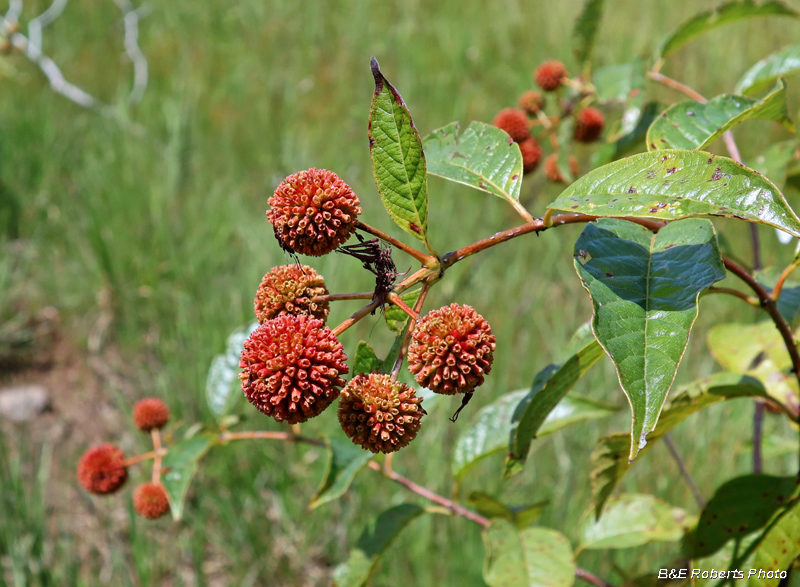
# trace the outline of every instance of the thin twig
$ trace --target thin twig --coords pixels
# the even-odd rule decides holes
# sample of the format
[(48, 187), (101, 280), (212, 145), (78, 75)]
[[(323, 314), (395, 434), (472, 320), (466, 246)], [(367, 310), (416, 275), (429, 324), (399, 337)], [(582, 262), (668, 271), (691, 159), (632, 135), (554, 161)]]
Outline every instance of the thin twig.
[(126, 467), (148, 460), (154, 459), (158, 456), (162, 457), (167, 454), (168, 450), (163, 448), (158, 451), (151, 451), (147, 453), (133, 457), (127, 459), (123, 461), (123, 466)]
[(613, 584), (609, 583), (586, 570), (581, 568), (576, 568), (575, 573), (575, 577), (598, 587), (615, 587)]
[(700, 94), (691, 88), (675, 80), (656, 71), (650, 71), (646, 74), (649, 78), (670, 88), (682, 93), (687, 96), (696, 101), (704, 104), (708, 101)]
[(312, 297), (311, 301), (315, 303), (321, 303), (335, 301), (358, 300), (365, 300), (363, 299), (373, 300), (374, 292), (353, 292), (355, 293), (333, 294), (326, 294)]
[(219, 435), (219, 441), (223, 443), (235, 440), (253, 440), (257, 439), (278, 440), (297, 443), (303, 443), (321, 447), (326, 446), (325, 442), (319, 439), (302, 436), (289, 432), (257, 431), (246, 431), (242, 432), (226, 432)]
[(765, 411), (765, 403), (758, 401), (755, 404), (755, 408), (753, 420), (753, 474), (761, 474), (763, 469), (762, 445), (763, 429), (763, 422)]
[(152, 474), (152, 482), (156, 484), (160, 484), (161, 471), (161, 467), (163, 455), (161, 453), (162, 447), (159, 430), (156, 428), (151, 429), (151, 436), (154, 448), (155, 455)]
[(669, 451), (676, 463), (683, 477), (690, 489), (700, 509), (705, 509), (706, 503), (704, 499), (676, 448), (669, 435), (665, 433), (663, 440)]
[(370, 313), (380, 305), (380, 298), (372, 301), (353, 314), (352, 316), (341, 323), (332, 330), (333, 335), (338, 337), (340, 335), (345, 331)]
[(411, 317), (406, 334), (398, 355), (391, 371), (391, 380), (396, 381), (405, 358), (412, 334), (414, 330), (430, 286), (430, 282), (425, 282), (418, 298), (415, 304), (414, 311), (417, 315), (417, 318)]
[(381, 239), (411, 256), (426, 266), (433, 266), (437, 261), (436, 257), (423, 253), (409, 246), (388, 234), (378, 229), (366, 224), (361, 221), (357, 220), (356, 227)]
[(393, 304), (400, 308), (404, 312), (413, 320), (418, 320), (419, 316), (418, 312), (409, 307), (398, 295), (394, 293), (389, 293), (389, 301)]
[(752, 297), (732, 288), (712, 286), (706, 290), (706, 294), (725, 294), (734, 296), (753, 306), (760, 308), (760, 303), (757, 298)]
[(800, 264), (800, 262), (793, 262), (783, 270), (776, 283), (771, 294), (772, 298), (777, 302), (780, 297), (782, 290), (784, 286), (785, 282), (791, 274)]

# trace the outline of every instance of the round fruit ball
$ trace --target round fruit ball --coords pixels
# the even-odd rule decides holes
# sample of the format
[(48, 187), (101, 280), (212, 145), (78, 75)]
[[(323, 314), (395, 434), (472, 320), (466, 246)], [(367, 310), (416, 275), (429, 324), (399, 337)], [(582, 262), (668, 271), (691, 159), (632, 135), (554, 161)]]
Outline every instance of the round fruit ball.
[(536, 116), (539, 111), (544, 107), (544, 99), (540, 93), (532, 90), (530, 90), (521, 95), (518, 101), (518, 107), (530, 116)]
[(330, 294), (323, 279), (314, 269), (305, 265), (292, 264), (276, 267), (265, 274), (257, 291), (254, 301), (254, 312), (259, 322), (263, 323), (276, 317), (286, 315), (308, 315), (325, 322), (329, 312), (329, 302), (318, 303), (313, 301), (313, 297)]
[(156, 519), (166, 514), (170, 511), (170, 507), (167, 495), (163, 485), (155, 483), (148, 482), (137, 486), (134, 492), (133, 501), (135, 511), (144, 517), (150, 519)]
[(590, 143), (596, 141), (600, 136), (603, 130), (605, 121), (602, 112), (595, 108), (591, 107), (587, 107), (580, 112), (577, 118), (574, 134), (574, 139), (579, 142)]
[(530, 137), (529, 125), (527, 117), (524, 112), (518, 109), (511, 108), (507, 108), (500, 111), (495, 117), (493, 123), (495, 126), (508, 133), (514, 142), (520, 142), (525, 140)]
[(127, 482), (127, 469), (124, 463), (125, 459), (123, 452), (114, 445), (106, 443), (89, 448), (82, 456), (78, 464), (77, 470), (78, 480), (82, 487), (93, 494), (104, 495), (115, 493)]
[(431, 312), (420, 320), (414, 329), (408, 351), (409, 369), (418, 383), (437, 393), (451, 395), (471, 392), (484, 382), (484, 376), (490, 372), (496, 340), (487, 321), (470, 306), (453, 304)]
[(336, 398), (345, 381), (339, 376), (348, 372), (347, 359), (341, 344), (331, 330), (319, 320), (306, 316), (285, 315), (270, 320), (259, 326), (245, 342), (239, 366), (243, 369), (239, 376), (245, 396), (258, 410), (280, 422), (286, 421), (290, 424), (302, 423), (324, 411)]
[(329, 253), (348, 240), (355, 229), (357, 218), (361, 212), (359, 199), (349, 186), (337, 175), (331, 171), (312, 168), (289, 176), (279, 185), (268, 202), (271, 207), (266, 213), (277, 238), (285, 250), (311, 256), (321, 256)]
[(161, 429), (167, 424), (170, 418), (170, 413), (166, 404), (161, 400), (157, 398), (146, 398), (134, 404), (133, 414), (134, 422), (137, 428), (144, 432), (148, 432), (154, 429)]
[(550, 60), (541, 64), (535, 71), (534, 78), (536, 82), (543, 90), (548, 92), (556, 90), (563, 85), (564, 81), (568, 77), (568, 73), (564, 65), (560, 61), (554, 60)]
[(532, 137), (518, 144), (522, 155), (523, 163), (523, 170), (525, 174), (533, 172), (537, 167), (541, 159), (542, 153), (541, 145)]
[(381, 373), (362, 374), (353, 378), (342, 391), (339, 401), (338, 418), (341, 426), (347, 436), (356, 444), (374, 453), (391, 453), (409, 444), (417, 435), (423, 413), (421, 406), (422, 398), (416, 397), (415, 389), (400, 382), (392, 380), (390, 375)]

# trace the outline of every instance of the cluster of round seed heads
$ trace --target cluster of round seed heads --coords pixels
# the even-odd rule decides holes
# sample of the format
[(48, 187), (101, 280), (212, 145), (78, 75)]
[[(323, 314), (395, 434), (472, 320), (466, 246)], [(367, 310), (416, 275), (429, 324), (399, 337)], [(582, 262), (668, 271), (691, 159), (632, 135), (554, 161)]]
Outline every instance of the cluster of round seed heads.
[(497, 127), (508, 133), (514, 142), (520, 142), (525, 140), (530, 137), (529, 123), (527, 117), (523, 111), (513, 108), (507, 108), (500, 111), (495, 117), (493, 123)]
[(471, 392), (483, 383), (485, 374), (490, 372), (496, 340), (487, 321), (468, 305), (452, 304), (431, 312), (419, 321), (412, 335), (412, 341), (408, 350), (409, 369), (419, 383), (435, 392), (449, 395)]
[(553, 91), (560, 87), (568, 76), (568, 73), (564, 65), (560, 61), (554, 60), (550, 60), (543, 63), (535, 70), (534, 77), (537, 84), (545, 91)]
[[(565, 183), (567, 181), (558, 165), (558, 154), (552, 154), (545, 159), (544, 164), (545, 174), (550, 181), (556, 183)], [(580, 175), (578, 164), (578, 160), (573, 156), (569, 156), (568, 161), (570, 172), (574, 178)]]
[(544, 99), (539, 92), (530, 89), (521, 95), (518, 101), (518, 107), (530, 116), (536, 116), (539, 111), (544, 107)]
[(329, 328), (323, 325), (322, 321), (305, 316), (284, 315), (266, 322), (258, 327), (245, 342), (239, 366), (244, 370), (239, 376), (245, 396), (260, 411), (280, 422), (285, 421), (291, 424), (304, 422), (325, 410), (336, 398), (345, 381), (339, 376), (348, 372), (345, 353), (341, 344)]
[(77, 474), (79, 482), (83, 488), (92, 493), (100, 495), (110, 494), (119, 490), (125, 483), (127, 479), (127, 469), (124, 464), (124, 454), (119, 448), (111, 444), (101, 444), (90, 448), (82, 456), (78, 464)]
[(541, 145), (532, 137), (519, 143), (519, 147), (522, 155), (523, 163), (523, 170), (526, 174), (534, 171), (537, 167), (541, 159), (542, 153)]
[(361, 212), (359, 199), (349, 186), (333, 172), (313, 168), (289, 176), (280, 184), (268, 202), (271, 207), (266, 214), (274, 229), (275, 234), (283, 247), (292, 251), (311, 256), (321, 256), (331, 252), (346, 241), (355, 229), (356, 221)]
[(596, 141), (601, 135), (605, 122), (603, 113), (594, 107), (587, 107), (580, 112), (577, 118), (574, 135), (574, 139), (579, 142), (590, 143)]
[(255, 296), (254, 305), (255, 314), (259, 322), (263, 323), (276, 317), (286, 315), (308, 315), (325, 322), (329, 312), (329, 302), (318, 303), (313, 301), (314, 296), (327, 295), (329, 292), (325, 285), (324, 279), (312, 268), (304, 265), (293, 264), (275, 267), (264, 276)]
[(164, 487), (160, 484), (149, 482), (140, 485), (134, 490), (133, 501), (135, 511), (144, 517), (150, 519), (156, 519), (168, 513), (170, 509), (168, 498)]
[(423, 413), (420, 405), (422, 398), (416, 397), (415, 389), (400, 382), (392, 381), (390, 374), (372, 373), (368, 375), (362, 373), (353, 378), (342, 391), (339, 401), (338, 418), (342, 428), (348, 437), (356, 444), (374, 453), (388, 453), (396, 451), (410, 443), (415, 437), (420, 427)]
[(142, 431), (148, 432), (154, 429), (161, 429), (166, 425), (170, 417), (170, 413), (166, 404), (161, 400), (157, 398), (146, 398), (134, 404), (133, 417), (136, 427)]

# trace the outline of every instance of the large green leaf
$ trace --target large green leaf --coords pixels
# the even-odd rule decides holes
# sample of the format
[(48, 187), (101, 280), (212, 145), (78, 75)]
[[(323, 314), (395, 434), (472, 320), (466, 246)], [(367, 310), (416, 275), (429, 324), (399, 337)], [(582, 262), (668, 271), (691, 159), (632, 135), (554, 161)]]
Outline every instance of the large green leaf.
[(666, 39), (661, 48), (660, 53), (662, 58), (667, 56), (696, 37), (712, 29), (741, 20), (755, 17), (774, 16), (788, 16), (795, 17), (799, 14), (794, 10), (777, 1), (770, 1), (759, 3), (749, 0), (733, 0), (714, 9), (700, 13), (684, 23)]
[(390, 216), (402, 229), (427, 244), (427, 179), (425, 157), (419, 135), (413, 123), (409, 110), (398, 92), (386, 79), (381, 72), (377, 60), (373, 57), (370, 65), (376, 84), (369, 118), (369, 134), (370, 150), (374, 175), (380, 196)]
[(700, 292), (726, 276), (713, 226), (708, 220), (692, 219), (670, 223), (655, 234), (636, 224), (619, 219), (602, 219), (587, 226), (577, 241), (575, 267), (592, 300), (594, 309), (593, 330), (598, 341), (613, 360), (621, 386), (629, 401), (632, 413), (630, 461), (645, 446), (647, 434), (655, 428), (662, 407), (688, 343), (689, 334), (698, 313), (697, 300)]
[(604, 0), (585, 0), (582, 10), (575, 22), (572, 37), (573, 51), (577, 62), (582, 63), (589, 60), (602, 16)]
[(525, 460), (532, 440), (553, 410), (575, 384), (603, 355), (603, 350), (596, 340), (592, 340), (561, 365), (550, 365), (538, 373), (534, 380), (530, 392), (521, 400), (514, 413), (512, 422), (515, 426), (511, 433), (509, 445), (509, 460)]
[(487, 552), (483, 574), (484, 579), (490, 587), (568, 587), (573, 584), (576, 565), (573, 559), (573, 551), (567, 538), (554, 530), (538, 527), (519, 530), (510, 522), (501, 518), (495, 518), (482, 534)]
[(620, 129), (614, 133), (613, 141), (629, 134), (635, 130), (642, 116), (645, 94), (646, 77), (644, 64), (642, 58), (629, 63), (604, 67), (597, 70), (593, 75), (592, 79), (596, 89), (598, 99), (605, 103), (622, 103), (625, 107), (620, 124)]
[(351, 549), (347, 562), (336, 567), (333, 576), (333, 584), (337, 587), (361, 587), (368, 584), (376, 569), (381, 555), (401, 531), (411, 522), (425, 512), (425, 508), (412, 504), (401, 504), (381, 513), (375, 522), (364, 530), (355, 548)]
[(206, 384), (206, 398), (208, 406), (215, 415), (221, 418), (230, 410), (236, 396), (235, 392), (240, 388), (238, 380), (240, 356), (246, 339), (258, 326), (257, 321), (245, 329), (240, 329), (232, 333), (227, 339), (225, 352), (215, 357), (212, 361), (208, 372)]
[(758, 62), (745, 73), (736, 85), (735, 92), (748, 95), (755, 93), (764, 88), (769, 86), (779, 78), (800, 71), (800, 45), (792, 45), (777, 52)]
[(625, 548), (660, 541), (678, 541), (683, 537), (685, 530), (694, 522), (686, 511), (672, 506), (652, 495), (638, 494), (623, 494), (610, 498), (602, 518), (597, 520), (590, 509), (584, 516), (581, 534), (581, 548), (588, 549)]
[(701, 513), (694, 536), (694, 542), (692, 558), (706, 557), (721, 549), (729, 540), (739, 538), (756, 531), (763, 527), (779, 509), (786, 506), (798, 487), (796, 477), (778, 477), (767, 475), (754, 474), (735, 478), (721, 485)]
[(786, 100), (786, 88), (784, 80), (780, 80), (776, 89), (761, 100), (739, 95), (720, 95), (704, 103), (689, 100), (673, 105), (654, 121), (648, 131), (646, 141), (648, 150), (679, 149), (704, 149), (722, 136), (725, 131), (742, 122), (753, 119), (765, 119), (781, 123), (794, 133), (794, 126), (789, 117)]
[(194, 475), (199, 461), (211, 445), (211, 439), (207, 437), (195, 437), (178, 442), (170, 447), (162, 462), (162, 467), (167, 471), (163, 474), (162, 481), (169, 498), (173, 519), (178, 522), (182, 516), (185, 499), (191, 480)]
[(460, 123), (454, 122), (434, 131), (423, 139), (428, 173), (492, 194), (508, 201), (513, 205), (518, 202), (522, 182), (523, 162), (519, 148), (504, 130), (482, 122), (471, 122), (459, 136)]
[(309, 507), (313, 509), (338, 498), (346, 492), (355, 476), (374, 455), (353, 444), (349, 439), (334, 437), (325, 439), (328, 452), (328, 462), (326, 472), (320, 486), (311, 501)]
[(605, 217), (627, 216), (668, 220), (705, 215), (729, 217), (772, 225), (800, 238), (800, 220), (789, 206), (781, 192), (766, 178), (731, 159), (699, 151), (665, 150), (639, 154), (602, 166), (585, 175), (566, 189), (548, 208)]
[[(647, 444), (639, 454), (646, 453), (668, 432), (687, 417), (708, 406), (722, 401), (744, 397), (766, 397), (766, 391), (759, 380), (749, 376), (732, 373), (719, 373), (679, 388), (670, 402), (663, 411), (656, 429), (649, 435)], [(599, 518), (606, 501), (613, 490), (632, 466), (627, 460), (630, 444), (630, 434), (623, 433), (603, 437), (591, 454), (592, 463), (591, 482), (592, 494), (595, 507), (595, 515)]]
[[(763, 576), (756, 574), (749, 578), (748, 587), (779, 587), (781, 577), (776, 575), (775, 571), (784, 571), (788, 569), (795, 558), (800, 555), (800, 501), (797, 501), (776, 520), (767, 530), (761, 538), (756, 550), (751, 568), (767, 571)], [(769, 571), (773, 571), (771, 578), (767, 576)]]

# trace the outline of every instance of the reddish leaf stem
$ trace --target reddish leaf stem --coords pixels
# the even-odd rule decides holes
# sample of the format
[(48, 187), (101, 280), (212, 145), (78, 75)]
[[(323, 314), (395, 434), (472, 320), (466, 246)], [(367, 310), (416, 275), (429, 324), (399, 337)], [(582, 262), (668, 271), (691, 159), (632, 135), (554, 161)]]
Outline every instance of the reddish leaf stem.
[(426, 266), (431, 266), (437, 263), (437, 258), (421, 252), (409, 246), (388, 234), (361, 221), (357, 220), (356, 227), (375, 236), (408, 254)]
[(151, 429), (151, 436), (155, 454), (152, 475), (152, 482), (155, 484), (159, 484), (161, 475), (161, 467), (163, 456), (161, 453), (162, 447), (159, 430), (156, 428)]
[(419, 316), (418, 312), (409, 307), (398, 295), (394, 293), (389, 293), (389, 299), (391, 303), (395, 305), (405, 312), (413, 320), (418, 320)]
[(352, 316), (344, 321), (333, 329), (332, 332), (337, 337), (357, 322), (370, 313), (380, 305), (380, 300), (377, 299), (372, 301), (353, 314)]
[(609, 583), (586, 570), (581, 568), (576, 568), (575, 577), (593, 585), (597, 587), (615, 587), (614, 585)]
[(147, 453), (133, 457), (127, 459), (123, 461), (123, 466), (126, 467), (148, 460), (153, 459), (158, 455), (162, 457), (167, 454), (168, 450), (163, 448), (158, 451), (151, 451)]
[(412, 315), (409, 323), (407, 332), (399, 353), (391, 372), (391, 376), (392, 380), (396, 380), (398, 376), (404, 360), (411, 338), (412, 333), (419, 318), (419, 314), (422, 308), (430, 286), (430, 282), (426, 281), (423, 286), (419, 296), (415, 304), (414, 311), (416, 314), (416, 318)]
[(797, 268), (800, 263), (796, 262), (793, 262), (783, 270), (776, 283), (771, 294), (772, 298), (777, 302), (780, 297), (785, 282), (791, 274)]
[(317, 303), (336, 301), (372, 299), (374, 294), (373, 292), (353, 292), (355, 293), (329, 294), (321, 295), (312, 297), (310, 301)]
[(734, 296), (746, 302), (747, 303), (756, 307), (760, 307), (760, 303), (757, 299), (747, 295), (744, 293), (732, 288), (711, 286), (707, 291), (708, 294), (726, 294)]
[(245, 431), (243, 432), (226, 432), (219, 435), (219, 441), (223, 443), (234, 440), (255, 440), (259, 439), (278, 440), (289, 442), (310, 444), (316, 446), (322, 447), (326, 446), (324, 441), (317, 439), (298, 435), (291, 432), (267, 431)]

